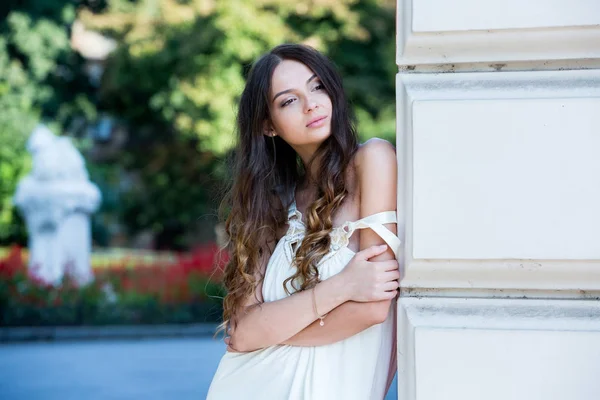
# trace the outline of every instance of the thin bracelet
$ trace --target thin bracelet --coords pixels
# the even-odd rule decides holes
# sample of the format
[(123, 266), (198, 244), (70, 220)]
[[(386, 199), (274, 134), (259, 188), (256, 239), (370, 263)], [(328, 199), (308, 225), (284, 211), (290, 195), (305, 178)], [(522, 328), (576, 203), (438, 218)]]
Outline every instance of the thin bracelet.
[(312, 290), (313, 307), (315, 314), (320, 321), (319, 325), (322, 326), (324, 326), (324, 318), (325, 318), (327, 314), (325, 314), (321, 316), (318, 312), (316, 302), (315, 287), (313, 287)]

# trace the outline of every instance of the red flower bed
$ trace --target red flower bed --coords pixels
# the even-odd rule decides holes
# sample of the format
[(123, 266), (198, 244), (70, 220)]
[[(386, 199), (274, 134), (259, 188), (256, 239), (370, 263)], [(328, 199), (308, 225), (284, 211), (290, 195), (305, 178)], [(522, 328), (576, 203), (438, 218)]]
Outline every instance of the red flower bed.
[(130, 268), (128, 260), (123, 261), (122, 265), (117, 265), (95, 270), (94, 272), (97, 282), (109, 282), (125, 292), (134, 292), (140, 294), (156, 294), (161, 302), (170, 303), (187, 302), (206, 294), (199, 285), (208, 282), (220, 282), (222, 265), (226, 260), (226, 253), (221, 253), (215, 244), (209, 244), (197, 248), (190, 252), (178, 255), (177, 261), (171, 264), (145, 264), (139, 267)]
[(0, 259), (0, 279), (5, 279), (14, 277), (18, 272), (23, 272), (25, 267), (24, 264), (20, 246), (13, 246), (8, 255), (4, 259)]
[(220, 252), (215, 243), (197, 247), (189, 253), (179, 254), (174, 262), (164, 264), (154, 263), (131, 267), (131, 260), (124, 260), (121, 265), (112, 265), (94, 270), (95, 281), (82, 287), (76, 285), (67, 272), (61, 284), (56, 286), (46, 284), (32, 276), (24, 262), (21, 249), (15, 246), (5, 258), (0, 260), (0, 325), (36, 325), (130, 323), (195, 322), (208, 319), (206, 315), (210, 307), (211, 319), (215, 319), (219, 312), (224, 290), (220, 284), (222, 267), (226, 261), (226, 255)]

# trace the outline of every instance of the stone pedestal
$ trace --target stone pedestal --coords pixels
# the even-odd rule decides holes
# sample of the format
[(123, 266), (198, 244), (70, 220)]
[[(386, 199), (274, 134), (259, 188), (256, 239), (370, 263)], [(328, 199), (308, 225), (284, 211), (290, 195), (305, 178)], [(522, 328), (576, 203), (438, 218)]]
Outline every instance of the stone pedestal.
[(98, 208), (101, 199), (99, 189), (88, 180), (82, 157), (67, 138), (55, 137), (45, 126), (38, 126), (34, 131), (28, 143), (28, 150), (32, 153), (34, 170), (19, 183), (14, 200), (26, 220), (29, 235), (30, 267), (31, 274), (48, 283), (55, 284), (60, 282), (66, 271), (80, 284), (85, 284), (93, 279), (90, 262), (91, 240), (90, 215)]
[(486, 1), (400, 0), (398, 6), (397, 144), (400, 168), (399, 205), (404, 247), (402, 291), (398, 307), (399, 400), (470, 400), (597, 399), (600, 392), (600, 237), (600, 2), (593, 0)]

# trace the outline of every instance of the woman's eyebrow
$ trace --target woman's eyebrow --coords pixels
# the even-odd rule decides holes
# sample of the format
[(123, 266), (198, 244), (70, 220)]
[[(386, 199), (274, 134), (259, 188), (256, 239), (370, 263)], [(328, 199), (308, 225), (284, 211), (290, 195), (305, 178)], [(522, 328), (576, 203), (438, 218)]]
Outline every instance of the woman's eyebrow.
[[(287, 89), (276, 94), (273, 99), (272, 102), (274, 102), (278, 96), (291, 92), (294, 89)], [(306, 84), (310, 83), (313, 79), (317, 77), (316, 73), (315, 75), (314, 73), (306, 82)]]

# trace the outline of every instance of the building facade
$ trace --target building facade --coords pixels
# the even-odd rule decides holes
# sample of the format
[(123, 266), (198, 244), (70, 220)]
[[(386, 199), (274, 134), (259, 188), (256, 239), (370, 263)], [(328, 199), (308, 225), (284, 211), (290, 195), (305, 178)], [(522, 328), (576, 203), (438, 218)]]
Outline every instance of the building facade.
[(397, 45), (397, 144), (400, 173), (398, 209), (404, 246), (402, 291), (398, 306), (398, 391), (400, 400), (526, 400), (543, 399), (596, 400), (600, 393), (600, 0), (483, 1), (479, 0), (398, 0)]

